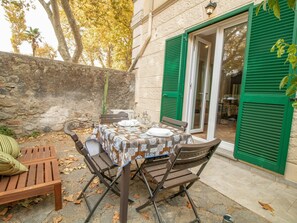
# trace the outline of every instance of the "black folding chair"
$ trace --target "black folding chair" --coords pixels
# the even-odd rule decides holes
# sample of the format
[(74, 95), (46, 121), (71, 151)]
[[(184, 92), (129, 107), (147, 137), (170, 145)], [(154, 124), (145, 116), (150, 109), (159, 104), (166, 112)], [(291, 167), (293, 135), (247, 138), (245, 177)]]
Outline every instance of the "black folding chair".
[[(161, 123), (178, 129), (181, 130), (185, 131), (187, 127), (188, 123), (186, 122), (174, 119), (164, 116), (163, 115)], [(145, 159), (144, 162), (140, 165), (148, 164), (146, 163), (152, 162), (157, 160), (158, 161), (163, 160), (167, 161), (168, 160), (168, 156), (166, 154), (165, 156), (159, 157), (154, 157)], [(131, 177), (132, 181), (139, 172), (140, 167), (136, 159), (135, 161), (137, 168), (137, 169), (134, 175)]]
[(124, 120), (128, 120), (129, 118), (128, 119), (128, 114), (124, 112), (120, 112), (116, 114), (101, 114), (100, 117), (100, 124), (110, 124)]
[[(112, 162), (108, 155), (101, 149), (100, 153), (96, 155), (91, 156), (88, 150), (79, 139), (75, 132), (71, 130), (75, 122), (71, 121), (66, 123), (64, 127), (64, 132), (71, 137), (75, 144), (76, 149), (80, 154), (84, 156), (84, 161), (90, 171), (93, 175), (89, 182), (85, 186), (80, 194), (77, 199), (84, 198), (85, 201), (89, 210), (89, 214), (84, 222), (88, 222), (98, 206), (103, 199), (110, 190), (119, 197), (120, 195), (120, 191), (116, 184), (120, 176), (107, 176), (105, 173), (116, 167)], [(101, 183), (102, 183), (106, 186), (106, 190), (102, 194), (98, 200), (92, 208), (90, 204), (85, 193), (91, 183), (96, 177), (98, 177)], [(98, 140), (97, 142), (99, 147), (101, 146)], [(133, 201), (129, 199), (130, 202), (134, 202)]]
[[(158, 195), (161, 191), (175, 187), (180, 187), (180, 191), (170, 196), (171, 199), (179, 195), (186, 194), (196, 217), (195, 221), (200, 222), (200, 218), (199, 217), (193, 201), (189, 194), (188, 189), (198, 180), (201, 173), (217, 148), (221, 141), (220, 139), (216, 139), (210, 142), (199, 144), (179, 144), (175, 146), (174, 153), (171, 154), (169, 160), (166, 162), (158, 162), (145, 164), (141, 166), (140, 173), (144, 181), (149, 192), (149, 196), (148, 201), (136, 209), (138, 211), (152, 204), (154, 207), (158, 217), (158, 221), (161, 222), (161, 217), (156, 204), (157, 203), (156, 199)], [(196, 174), (192, 173), (188, 168), (192, 168), (197, 166), (201, 166)], [(149, 184), (150, 181), (152, 185)]]
[(188, 123), (186, 122), (174, 119), (164, 116), (163, 115), (161, 123), (165, 124), (169, 126), (171, 126), (178, 129), (185, 131), (187, 127)]

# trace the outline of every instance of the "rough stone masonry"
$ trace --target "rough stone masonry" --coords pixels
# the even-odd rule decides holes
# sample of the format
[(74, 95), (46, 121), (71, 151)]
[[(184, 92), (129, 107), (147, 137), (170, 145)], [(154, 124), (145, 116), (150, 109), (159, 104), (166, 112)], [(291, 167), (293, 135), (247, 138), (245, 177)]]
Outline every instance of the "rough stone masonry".
[(101, 112), (105, 74), (109, 74), (109, 88), (107, 102), (109, 109), (132, 109), (134, 104), (135, 84), (135, 79), (133, 74), (121, 71), (101, 68), (39, 58), (15, 54), (0, 52), (0, 125), (4, 125), (14, 130), (17, 135), (27, 135), (35, 131), (44, 132), (61, 130), (66, 120), (77, 119), (88, 121), (97, 121)]

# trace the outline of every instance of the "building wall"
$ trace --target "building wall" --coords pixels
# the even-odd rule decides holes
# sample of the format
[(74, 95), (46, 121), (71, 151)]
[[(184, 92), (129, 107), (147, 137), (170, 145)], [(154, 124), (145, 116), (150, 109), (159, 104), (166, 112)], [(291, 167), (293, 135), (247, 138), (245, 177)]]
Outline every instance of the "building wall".
[(0, 52), (0, 125), (4, 125), (14, 130), (19, 135), (27, 135), (35, 131), (55, 131), (62, 130), (64, 122), (71, 119), (79, 119), (83, 121), (98, 122), (99, 116), (102, 110), (102, 103), (105, 78), (105, 74), (109, 74), (109, 88), (107, 100), (107, 105), (109, 109), (131, 109), (134, 105), (134, 93), (135, 89), (134, 80), (134, 75), (126, 72), (109, 69), (104, 69), (70, 63), (15, 54)]
[[(153, 11), (152, 34), (151, 39), (142, 57), (140, 58), (134, 71), (136, 80), (136, 90), (135, 94), (136, 106), (136, 112), (147, 111), (154, 121), (159, 121), (160, 115), (161, 96), (162, 88), (164, 60), (165, 40), (182, 33), (187, 29), (191, 27), (205, 22), (215, 17), (222, 15), (253, 2), (257, 3), (260, 1), (246, 0), (237, 0), (232, 2), (225, 0), (217, 0), (217, 7), (212, 15), (209, 18), (205, 12), (205, 7), (209, 1), (207, 0), (156, 0), (151, 4), (140, 4), (143, 8), (142, 20), (133, 26), (134, 32), (140, 33), (132, 46), (139, 49), (146, 38), (148, 31), (148, 24), (147, 15), (150, 11), (147, 7), (153, 5)], [(286, 168), (285, 178), (292, 181), (297, 182), (297, 112), (295, 112), (292, 129), (289, 151)], [(138, 4), (143, 0), (137, 0)], [(133, 55), (137, 55), (136, 50)]]

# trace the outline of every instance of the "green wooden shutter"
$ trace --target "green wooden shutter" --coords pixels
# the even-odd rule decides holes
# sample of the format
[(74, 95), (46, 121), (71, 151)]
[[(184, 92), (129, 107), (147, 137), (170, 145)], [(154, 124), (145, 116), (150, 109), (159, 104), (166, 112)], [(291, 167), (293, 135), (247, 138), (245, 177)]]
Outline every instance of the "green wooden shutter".
[(247, 37), (247, 45), (245, 57), (244, 72), (237, 129), (235, 146), (234, 157), (262, 167), (278, 173), (284, 173), (289, 142), (293, 110), (289, 99), (285, 94), (285, 89), (279, 90), (279, 84), (284, 75), (289, 74), (289, 63), (284, 64), (284, 59), (276, 58), (276, 54), (270, 52), (270, 48), (279, 38), (283, 38), (288, 42), (292, 42), (293, 38), (294, 22), (294, 12), (288, 8), (287, 1), (280, 1), (281, 7), (281, 20), (277, 20), (272, 13), (261, 11), (256, 17), (255, 12), (255, 7), (251, 7), (249, 15), (249, 25)]
[(186, 58), (187, 38), (187, 34), (183, 34), (166, 40), (165, 49), (164, 73), (163, 78), (162, 98), (161, 105), (161, 117), (166, 116), (175, 119), (182, 120), (183, 95), (184, 91), (185, 67)]

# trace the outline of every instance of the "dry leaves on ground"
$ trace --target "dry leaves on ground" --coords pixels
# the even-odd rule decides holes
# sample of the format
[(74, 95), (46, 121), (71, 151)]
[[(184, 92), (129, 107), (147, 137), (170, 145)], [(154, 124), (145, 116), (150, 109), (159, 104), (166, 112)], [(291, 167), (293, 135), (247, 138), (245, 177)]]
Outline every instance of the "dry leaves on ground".
[(0, 216), (4, 216), (8, 211), (8, 208), (4, 208), (0, 213)]
[(118, 211), (115, 211), (113, 216), (112, 223), (117, 223), (119, 220), (120, 219), (120, 215)]
[(109, 203), (106, 203), (104, 207), (104, 209), (108, 209), (112, 207), (113, 207), (113, 205)]
[(99, 179), (97, 178), (95, 178), (90, 185), (90, 188), (92, 188), (96, 187), (99, 183)]
[(148, 221), (149, 219), (150, 221), (150, 216), (148, 212), (142, 212), (141, 214), (144, 219)]
[(53, 223), (60, 223), (63, 219), (63, 217), (62, 216), (58, 216), (53, 218)]
[(188, 209), (192, 209), (192, 207), (189, 201), (187, 201), (187, 205), (186, 205)]
[(6, 222), (10, 221), (13, 216), (14, 215), (10, 214), (6, 217), (4, 217), (1, 219), (5, 222)]
[(274, 210), (269, 204), (258, 201), (260, 205), (261, 205), (263, 209), (270, 211), (272, 213), (274, 213)]
[(63, 196), (65, 197), (63, 198), (65, 201), (72, 202), (74, 201), (74, 196), (75, 195), (71, 194), (67, 196)]
[(134, 193), (133, 198), (138, 199), (140, 198), (140, 195), (139, 194), (135, 194)]

